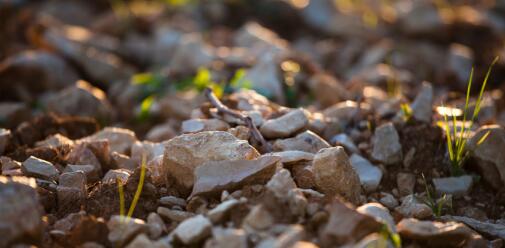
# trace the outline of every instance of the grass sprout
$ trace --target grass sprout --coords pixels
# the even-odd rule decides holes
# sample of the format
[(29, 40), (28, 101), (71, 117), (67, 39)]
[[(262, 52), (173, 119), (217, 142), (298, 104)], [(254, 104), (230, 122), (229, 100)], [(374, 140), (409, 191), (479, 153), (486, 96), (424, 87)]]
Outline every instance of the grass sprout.
[(433, 213), (436, 217), (440, 217), (442, 215), (442, 211), (447, 207), (452, 208), (452, 206), (451, 199), (445, 194), (440, 198), (439, 199), (435, 199), (432, 194), (428, 184), (424, 175), (423, 173), (422, 176), (424, 182), (426, 196), (425, 203), (427, 205), (432, 209)]
[(413, 112), (411, 108), (408, 104), (404, 103), (403, 102), (400, 106), (401, 111), (402, 115), (403, 118), (405, 122), (407, 122), (412, 119), (411, 118), (413, 114)]
[(125, 202), (124, 191), (123, 182), (119, 178), (117, 179), (118, 185), (119, 196), (120, 208), (120, 216), (122, 216), (123, 221), (132, 217), (134, 211), (140, 197), (143, 187), (145, 179), (146, 168), (147, 160), (146, 154), (143, 154), (142, 158), (141, 167), (140, 177), (134, 197), (127, 213), (125, 217)]
[[(480, 111), (483, 98), (483, 94), (485, 90), (492, 68), (500, 57), (496, 57), (491, 64), (487, 72), (483, 82), (472, 113), (469, 117), (469, 109), (470, 95), (473, 79), (474, 69), (471, 70), (468, 82), (462, 121), (463, 124), (470, 122), (468, 129), (464, 124), (458, 132), (458, 130), (456, 123), (456, 115), (453, 113), (450, 121), (446, 113), (443, 114), (447, 146), (451, 165), (451, 175), (456, 176), (463, 174), (463, 163), (464, 163), (469, 152), (465, 149), (467, 144), (467, 138), (465, 134), (465, 131), (471, 130), (476, 119)], [(479, 141), (476, 145), (480, 145), (487, 137), (490, 133), (486, 133)], [(450, 127), (450, 122), (452, 122), (452, 131)]]

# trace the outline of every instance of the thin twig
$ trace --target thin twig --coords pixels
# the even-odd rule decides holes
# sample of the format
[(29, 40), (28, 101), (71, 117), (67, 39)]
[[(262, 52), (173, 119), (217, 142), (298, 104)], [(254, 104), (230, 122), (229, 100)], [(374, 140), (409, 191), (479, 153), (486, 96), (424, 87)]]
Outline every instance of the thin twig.
[(219, 113), (228, 115), (233, 117), (239, 119), (244, 122), (249, 129), (252, 136), (254, 140), (255, 140), (260, 144), (262, 149), (267, 153), (272, 151), (270, 144), (266, 142), (266, 141), (256, 126), (253, 122), (250, 116), (245, 115), (239, 112), (240, 111), (233, 110), (224, 105), (216, 96), (211, 88), (206, 88), (204, 92), (205, 95), (212, 105), (217, 109)]

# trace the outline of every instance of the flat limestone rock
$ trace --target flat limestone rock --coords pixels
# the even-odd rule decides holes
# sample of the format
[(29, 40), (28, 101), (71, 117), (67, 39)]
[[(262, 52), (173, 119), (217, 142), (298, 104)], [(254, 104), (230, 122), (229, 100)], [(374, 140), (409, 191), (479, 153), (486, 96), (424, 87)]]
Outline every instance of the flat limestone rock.
[(267, 138), (284, 138), (289, 137), (305, 127), (306, 127), (309, 121), (306, 115), (302, 109), (295, 109), (277, 118), (268, 120), (264, 122), (259, 131)]
[(271, 178), (275, 171), (276, 164), (280, 161), (280, 157), (272, 156), (263, 156), (255, 160), (220, 161), (210, 161), (200, 166), (195, 169), (195, 182), (191, 196), (194, 196), (204, 194), (219, 194), (224, 190), (231, 191), (249, 183), (264, 183)]
[(193, 186), (194, 178), (194, 169), (207, 162), (227, 160), (231, 161), (238, 160), (251, 160), (259, 157), (259, 153), (245, 140), (240, 140), (228, 132), (218, 131), (206, 131), (193, 134), (186, 134), (178, 136), (166, 142), (163, 161), (163, 165), (166, 169), (168, 179), (174, 181), (180, 191), (184, 193), (190, 193)]
[(1, 234), (0, 243), (0, 247), (10, 247), (15, 240), (41, 240), (42, 234), (43, 224), (42, 220), (43, 210), (39, 202), (39, 197), (36, 190), (36, 183), (34, 178), (20, 177), (10, 177), (0, 176), (0, 228)]

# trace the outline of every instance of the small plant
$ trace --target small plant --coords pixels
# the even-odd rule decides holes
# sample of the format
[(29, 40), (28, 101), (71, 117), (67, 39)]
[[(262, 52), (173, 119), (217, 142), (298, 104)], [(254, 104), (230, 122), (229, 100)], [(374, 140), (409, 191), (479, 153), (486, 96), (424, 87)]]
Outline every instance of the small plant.
[[(449, 121), (446, 114), (443, 114), (444, 118), (447, 143), (449, 158), (451, 165), (451, 175), (456, 176), (464, 174), (463, 165), (469, 152), (466, 150), (467, 138), (464, 132), (471, 129), (480, 111), (484, 92), (486, 86), (493, 66), (498, 61), (498, 57), (496, 57), (488, 69), (485, 77), (479, 92), (471, 118), (467, 120), (469, 109), (470, 94), (473, 78), (474, 69), (472, 68), (468, 82), (465, 104), (463, 111), (462, 128), (458, 131), (456, 123), (456, 116), (452, 114), (452, 131), (449, 125)], [(477, 143), (478, 146), (486, 139), (489, 134), (489, 131)], [(467, 130), (465, 125), (469, 120), (469, 126)]]
[(142, 159), (141, 165), (141, 169), (139, 181), (135, 194), (127, 214), (125, 215), (125, 201), (123, 183), (118, 177), (117, 181), (119, 194), (120, 212), (120, 216), (123, 216), (122, 220), (124, 221), (132, 217), (134, 211), (140, 197), (143, 188), (145, 177), (146, 167), (147, 161), (146, 154), (143, 154)]
[(164, 89), (166, 85), (164, 77), (160, 74), (156, 73), (140, 73), (134, 75), (131, 79), (131, 84), (136, 85), (141, 88), (140, 89), (141, 94), (140, 98), (142, 99), (140, 106), (140, 112), (137, 114), (136, 119), (139, 122), (144, 122), (150, 118), (150, 110), (155, 100)]
[(435, 199), (432, 194), (428, 184), (424, 175), (425, 174), (422, 174), (423, 182), (424, 180), (425, 190), (426, 195), (425, 204), (426, 204), (432, 209), (433, 213), (436, 217), (441, 217), (443, 209), (447, 207), (452, 209), (452, 205), (451, 201), (447, 195), (445, 194), (440, 198), (436, 200)]
[(400, 106), (401, 111), (402, 115), (403, 118), (405, 122), (409, 122), (411, 120), (413, 113), (413, 112), (410, 106), (406, 103), (402, 103)]
[(387, 241), (390, 241), (393, 246), (393, 247), (398, 248), (402, 247), (401, 244), (401, 238), (399, 234), (397, 233), (392, 232), (388, 225), (387, 224), (383, 224), (379, 233), (383, 238), (384, 239), (379, 240), (380, 244), (379, 242), (378, 247), (389, 247), (387, 243)]

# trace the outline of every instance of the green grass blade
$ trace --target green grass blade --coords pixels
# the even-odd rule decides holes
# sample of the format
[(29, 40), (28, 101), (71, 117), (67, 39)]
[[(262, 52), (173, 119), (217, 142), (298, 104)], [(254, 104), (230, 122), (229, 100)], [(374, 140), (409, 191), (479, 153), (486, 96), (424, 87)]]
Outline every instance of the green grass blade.
[(120, 212), (120, 216), (122, 217), (124, 216), (125, 208), (124, 191), (124, 190), (121, 179), (119, 178), (117, 178), (116, 181), (118, 186), (119, 196)]
[(450, 129), (448, 119), (446, 114), (444, 113), (443, 115), (446, 128), (445, 129), (446, 134), (447, 144), (450, 160), (453, 161), (454, 159), (453, 155), (454, 155), (452, 147), (452, 143)]
[(478, 114), (479, 114), (482, 100), (484, 91), (486, 87), (489, 77), (493, 67), (497, 62), (499, 58), (500, 57), (496, 57), (491, 64), (490, 67), (489, 67), (482, 85), (479, 94), (472, 118), (472, 122), (474, 121)]
[(490, 133), (490, 131), (488, 131), (478, 140), (477, 145), (478, 146), (486, 140)]
[(141, 172), (139, 182), (132, 202), (129, 209), (127, 216), (129, 219), (133, 214), (134, 210), (139, 199), (141, 194), (145, 178), (146, 164), (146, 154), (143, 154), (141, 165)]

